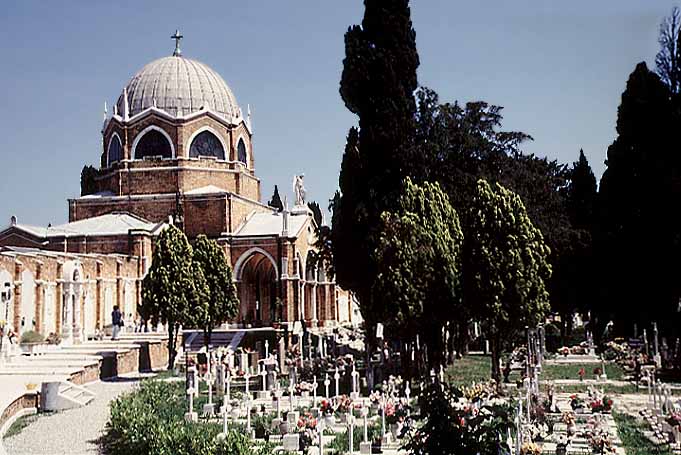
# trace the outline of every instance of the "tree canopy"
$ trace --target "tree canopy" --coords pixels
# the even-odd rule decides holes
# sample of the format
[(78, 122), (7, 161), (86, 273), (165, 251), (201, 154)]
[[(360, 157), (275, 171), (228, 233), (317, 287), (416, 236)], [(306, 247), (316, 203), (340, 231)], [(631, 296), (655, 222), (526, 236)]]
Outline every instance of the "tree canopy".
[(210, 343), (212, 331), (215, 327), (236, 317), (239, 309), (239, 302), (234, 284), (232, 280), (232, 271), (227, 261), (226, 255), (220, 246), (215, 240), (209, 239), (203, 235), (196, 237), (193, 248), (193, 262), (200, 270), (205, 280), (205, 299), (201, 300), (202, 305), (197, 310), (196, 322), (204, 331), (204, 337), (206, 346)]
[(428, 359), (431, 367), (442, 364), (443, 341), (442, 328), (459, 306), (462, 300), (461, 281), (461, 254), (463, 237), (457, 213), (451, 205), (447, 196), (437, 183), (432, 184), (427, 182), (417, 186), (408, 177), (403, 185), (396, 208), (393, 212), (383, 212), (382, 225), (375, 254), (378, 273), (373, 289), (376, 310), (382, 302), (379, 313), (382, 319), (407, 341), (413, 341), (417, 333), (421, 334), (428, 347)]
[(516, 330), (528, 326), (533, 326), (542, 321), (549, 309), (549, 296), (546, 284), (551, 274), (551, 267), (548, 261), (549, 251), (539, 230), (533, 225), (519, 196), (498, 184), (491, 185), (483, 179), (477, 182), (473, 203), (471, 217), (472, 234), (466, 238), (464, 254), (468, 256), (464, 273), (469, 304), (474, 304), (476, 315), (486, 323), (491, 338), (493, 378), (499, 380), (500, 374), (498, 362), (502, 339), (507, 338)]
[(157, 239), (153, 254), (151, 266), (142, 284), (142, 304), (139, 312), (154, 324), (160, 322), (168, 325), (169, 368), (172, 368), (176, 354), (177, 337), (180, 326), (193, 323), (195, 319), (194, 306), (201, 297), (202, 287), (205, 283), (201, 274), (197, 275), (192, 261), (193, 249), (183, 232), (176, 227), (171, 225), (160, 233)]

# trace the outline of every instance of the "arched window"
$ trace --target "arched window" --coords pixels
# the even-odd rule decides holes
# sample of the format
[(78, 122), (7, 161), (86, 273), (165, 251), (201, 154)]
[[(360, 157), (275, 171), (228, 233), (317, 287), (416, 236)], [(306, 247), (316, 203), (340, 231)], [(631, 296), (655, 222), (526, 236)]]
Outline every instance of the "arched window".
[(247, 156), (246, 147), (244, 142), (242, 138), (240, 138), (237, 147), (237, 160), (247, 165)]
[(209, 131), (203, 131), (194, 138), (190, 146), (189, 157), (196, 158), (201, 156), (214, 157), (220, 160), (225, 160), (225, 151), (219, 139), (214, 134)]
[(142, 159), (145, 157), (150, 157), (159, 156), (165, 158), (172, 158), (172, 149), (169, 141), (159, 130), (148, 130), (139, 141), (135, 148), (135, 159)]
[(110, 165), (121, 160), (122, 158), (122, 145), (118, 135), (114, 135), (110, 141), (109, 145), (108, 154), (108, 164)]

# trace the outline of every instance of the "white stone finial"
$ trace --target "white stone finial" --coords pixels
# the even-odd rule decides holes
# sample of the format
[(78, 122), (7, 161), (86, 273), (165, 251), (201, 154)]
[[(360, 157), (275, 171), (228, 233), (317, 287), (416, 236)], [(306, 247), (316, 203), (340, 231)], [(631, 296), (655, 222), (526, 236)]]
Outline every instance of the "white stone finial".
[(126, 121), (129, 119), (129, 113), (128, 96), (127, 87), (125, 87), (123, 93), (123, 120)]
[(284, 237), (288, 237), (289, 213), (289, 209), (288, 205), (287, 198), (288, 197), (284, 196), (284, 209), (282, 212), (282, 231), (281, 236)]
[(108, 102), (104, 101), (103, 119), (103, 122), (106, 122), (108, 115), (108, 108), (107, 103)]
[(252, 132), (252, 116), (251, 111), (250, 104), (247, 104), (247, 121), (246, 121), (248, 129)]

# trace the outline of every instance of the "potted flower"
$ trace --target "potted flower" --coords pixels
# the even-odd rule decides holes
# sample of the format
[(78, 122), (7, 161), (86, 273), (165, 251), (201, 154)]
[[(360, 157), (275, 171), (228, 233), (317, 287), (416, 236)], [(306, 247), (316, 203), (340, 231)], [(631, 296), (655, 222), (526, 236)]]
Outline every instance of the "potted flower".
[(320, 405), (319, 412), (320, 410), (320, 416), (325, 419), (326, 426), (329, 427), (335, 423), (334, 412), (334, 408), (330, 400), (322, 399)]
[(541, 447), (539, 447), (536, 443), (532, 442), (526, 442), (521, 446), (520, 453), (522, 455), (541, 455), (542, 452)]
[(336, 408), (335, 410), (340, 419), (341, 423), (345, 423), (347, 418), (347, 413), (351, 412), (352, 404), (352, 400), (346, 395), (342, 395), (337, 398), (336, 404)]
[(575, 414), (570, 411), (564, 411), (561, 416), (561, 422), (565, 424), (568, 437), (574, 436), (576, 432), (576, 421)]
[(296, 427), (296, 431), (299, 435), (299, 450), (307, 454), (308, 449), (318, 437), (317, 432), (317, 419), (313, 417), (309, 412), (299, 417)]
[(585, 408), (584, 407), (584, 399), (580, 398), (578, 394), (574, 394), (570, 396), (570, 405), (574, 412), (575, 411)]
[(602, 374), (602, 369), (599, 367), (597, 367), (593, 369), (593, 373), (594, 377), (595, 380), (599, 380)]
[(583, 367), (581, 367), (578, 371), (579, 380), (582, 381), (584, 380), (585, 372), (585, 368)]
[(400, 435), (407, 414), (406, 407), (406, 403), (399, 399), (395, 400), (392, 399), (387, 401), (385, 409), (385, 419), (390, 428), (392, 434), (395, 439)]

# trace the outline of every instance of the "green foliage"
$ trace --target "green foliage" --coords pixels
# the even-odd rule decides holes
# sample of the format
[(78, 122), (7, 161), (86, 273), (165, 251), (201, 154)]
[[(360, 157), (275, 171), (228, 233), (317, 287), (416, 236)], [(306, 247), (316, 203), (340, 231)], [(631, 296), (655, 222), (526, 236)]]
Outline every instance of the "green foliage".
[(273, 194), (271, 199), (268, 203), (268, 207), (269, 206), (276, 209), (280, 212), (283, 211), (284, 207), (280, 196), (279, 193), (277, 185), (275, 185)]
[(97, 192), (98, 190), (96, 179), (99, 175), (99, 171), (94, 167), (90, 165), (86, 165), (82, 168), (80, 180), (81, 188), (81, 196), (89, 195)]
[(515, 330), (534, 325), (542, 320), (549, 308), (548, 294), (545, 283), (550, 278), (551, 268), (548, 262), (549, 249), (544, 242), (542, 234), (531, 222), (521, 200), (517, 195), (498, 184), (492, 186), (484, 180), (479, 180), (474, 198), (471, 221), (471, 232), (475, 234), (466, 239), (467, 267), (465, 271), (470, 302), (476, 301), (475, 309), (480, 319), (486, 323), (491, 335), (493, 378), (499, 380), (498, 358), (501, 340), (510, 337)]
[(372, 327), (376, 321), (371, 298), (371, 289), (376, 273), (371, 256), (375, 248), (375, 231), (380, 225), (380, 216), (390, 205), (406, 173), (413, 152), (415, 105), (413, 94), (417, 87), (417, 69), (419, 62), (411, 20), (408, 0), (366, 0), (362, 24), (350, 27), (345, 36), (345, 56), (339, 91), (347, 108), (359, 117), (359, 130), (352, 128), (349, 133), (339, 179), (340, 197), (334, 203), (333, 228), (333, 251), (337, 284), (358, 294), (363, 316), (368, 326)]
[(111, 414), (102, 443), (104, 451), (107, 455), (197, 455), (268, 455), (274, 453), (271, 445), (256, 446), (244, 432), (238, 429), (230, 429), (223, 440), (217, 437), (221, 430), (221, 425), (209, 423), (188, 423), (184, 421), (184, 413), (186, 409), (182, 383), (172, 383), (151, 380), (142, 382), (139, 390), (120, 396), (111, 403)]
[(465, 398), (462, 389), (445, 384), (431, 384), (419, 395), (418, 402), (419, 413), (413, 417), (418, 421), (415, 431), (411, 433), (405, 447), (411, 455), (454, 455), (463, 454), (498, 455), (499, 451), (510, 450), (506, 443), (505, 435), (513, 425), (513, 410), (511, 405), (503, 402), (485, 404), (481, 402), (480, 411), (474, 415), (470, 411), (470, 406), (459, 405), (459, 400)]
[[(348, 430), (343, 432), (337, 433), (332, 441), (325, 446), (325, 453), (332, 455), (343, 455), (348, 453), (349, 445), (349, 437)], [(360, 444), (364, 439), (364, 431), (363, 422), (361, 419), (356, 421), (353, 431), (353, 448), (354, 452), (359, 452)], [(381, 438), (381, 429), (380, 424), (372, 425), (368, 424), (367, 431), (367, 440), (370, 442)]]
[[(681, 198), (681, 156), (677, 151), (675, 131), (680, 120), (678, 106), (674, 106), (669, 88), (641, 62), (630, 76), (618, 110), (617, 127), (618, 136), (608, 149), (606, 169), (601, 180), (599, 196), (599, 215), (595, 246), (600, 262), (597, 266), (600, 272), (599, 281), (604, 285), (600, 291), (603, 306), (597, 309), (602, 327), (609, 319), (614, 318), (616, 333), (631, 333), (634, 322), (644, 327), (654, 320), (660, 321), (662, 330), (678, 331), (677, 307), (681, 290), (678, 284), (678, 258), (681, 253), (681, 237), (679, 233), (681, 214), (672, 209)], [(597, 337), (603, 329), (594, 332)]]
[(14, 421), (7, 430), (2, 437), (4, 439), (8, 438), (13, 437), (19, 434), (27, 427), (34, 422), (39, 418), (37, 415), (27, 415), (22, 417), (21, 417)]
[(671, 455), (672, 453), (668, 446), (657, 446), (651, 442), (649, 438), (645, 436), (644, 431), (651, 431), (645, 423), (638, 421), (635, 417), (617, 412), (613, 412), (613, 416), (617, 426), (617, 430), (623, 446), (628, 455)]
[(21, 335), (20, 342), (21, 343), (40, 343), (44, 341), (44, 337), (38, 332), (31, 330), (25, 332)]
[(461, 303), (461, 255), (463, 236), (456, 211), (451, 207), (447, 195), (443, 193), (439, 185), (426, 182), (418, 186), (406, 178), (394, 212), (383, 212), (382, 225), (375, 254), (378, 274), (374, 284), (374, 310), (405, 339), (414, 338), (417, 332), (429, 341), (431, 366), (438, 365), (442, 359), (439, 355), (443, 350), (441, 332), (443, 325)]
[(146, 320), (150, 320), (154, 324), (160, 322), (169, 324), (169, 369), (173, 365), (176, 353), (175, 349), (177, 334), (180, 325), (190, 325), (194, 320), (194, 314), (192, 310), (196, 303), (204, 301), (205, 281), (199, 269), (194, 266), (192, 260), (193, 250), (184, 233), (174, 226), (170, 226), (159, 234), (155, 245), (151, 266), (147, 275), (143, 280), (142, 293), (142, 303), (139, 308), (140, 315)]
[[(215, 327), (236, 317), (239, 309), (239, 302), (235, 286), (232, 280), (232, 271), (227, 261), (226, 255), (218, 243), (214, 240), (209, 239), (203, 235), (199, 235), (194, 243), (193, 252), (194, 267), (200, 269), (206, 284), (201, 288), (200, 301), (202, 305), (195, 309), (197, 322), (204, 330), (206, 344), (210, 343), (210, 334)], [(195, 282), (197, 288), (199, 283)]]

